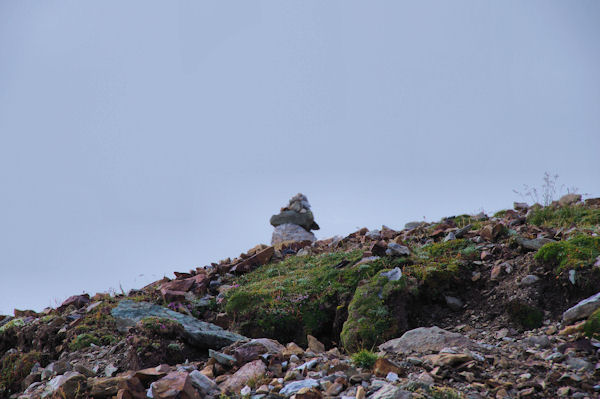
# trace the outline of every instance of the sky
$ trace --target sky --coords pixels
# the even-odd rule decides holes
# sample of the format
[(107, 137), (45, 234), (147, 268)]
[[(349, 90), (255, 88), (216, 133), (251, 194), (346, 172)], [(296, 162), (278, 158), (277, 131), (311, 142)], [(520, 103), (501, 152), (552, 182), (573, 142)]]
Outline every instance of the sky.
[(540, 187), (545, 172), (559, 175), (559, 182), (594, 197), (600, 193), (600, 1), (301, 1), (104, 1), (89, 2), (71, 1), (0, 2), (0, 314), (12, 314), (13, 308), (41, 310), (75, 294), (126, 290), (227, 257), (233, 257), (259, 243), (270, 243), (272, 229), (268, 219), (298, 191), (307, 195), (319, 226), (318, 239), (348, 234), (361, 227), (401, 229), (406, 222), (483, 211), (489, 213), (512, 206), (524, 184)]

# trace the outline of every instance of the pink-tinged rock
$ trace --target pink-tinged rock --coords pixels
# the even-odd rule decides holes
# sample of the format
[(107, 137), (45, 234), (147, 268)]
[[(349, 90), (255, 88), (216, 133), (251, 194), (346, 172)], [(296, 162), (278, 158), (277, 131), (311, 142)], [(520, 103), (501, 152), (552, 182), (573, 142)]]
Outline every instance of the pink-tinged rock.
[(151, 388), (152, 397), (155, 399), (200, 399), (200, 396), (196, 390), (192, 385), (189, 375), (185, 372), (171, 372), (159, 380), (152, 383)]
[(325, 351), (325, 347), (323, 343), (321, 343), (318, 339), (311, 335), (307, 335), (308, 347), (308, 349), (315, 353), (321, 353)]
[(119, 391), (124, 390), (128, 392), (131, 397), (141, 399), (145, 397), (145, 391), (144, 387), (138, 378), (133, 375), (133, 371), (126, 374), (114, 377), (98, 378), (92, 378), (88, 379), (88, 384), (90, 388), (89, 396), (96, 398), (109, 398), (117, 395)]
[(166, 302), (176, 302), (185, 300), (185, 295), (186, 293), (182, 291), (174, 291), (163, 288), (162, 287), (160, 291), (163, 297)]
[(169, 290), (174, 291), (181, 291), (185, 292), (189, 291), (192, 287), (194, 283), (193, 279), (187, 278), (189, 279), (177, 280), (173, 280), (169, 282), (162, 284), (161, 289)]
[(270, 354), (277, 354), (282, 353), (286, 348), (278, 342), (274, 340), (266, 338), (261, 338), (259, 339), (253, 339), (250, 341), (241, 345), (234, 350), (233, 354), (236, 359), (238, 365), (242, 365), (254, 360), (259, 359), (260, 356), (267, 353)]
[(490, 274), (490, 278), (491, 280), (495, 280), (499, 277), (502, 272), (502, 265), (496, 265), (494, 266), (493, 266)]
[(199, 274), (194, 276), (189, 279), (193, 281), (192, 291), (197, 294), (201, 294), (205, 292), (208, 286), (210, 280), (208, 276), (205, 274)]
[(53, 391), (53, 397), (68, 399), (76, 399), (83, 398), (87, 387), (87, 378), (78, 372), (69, 371), (62, 375), (55, 377), (48, 382), (48, 387)]
[(135, 372), (135, 377), (137, 377), (143, 384), (148, 385), (148, 384), (166, 376), (171, 370), (171, 367), (165, 364), (160, 365), (155, 367), (139, 370)]
[(480, 231), (480, 235), (484, 240), (489, 241), (493, 241), (501, 235), (505, 228), (503, 224), (499, 223), (491, 225), (490, 224), (483, 227)]
[(378, 256), (384, 256), (387, 249), (387, 245), (385, 241), (381, 240), (372, 244), (369, 250), (373, 255)]
[(239, 274), (245, 273), (250, 271), (257, 267), (266, 264), (270, 260), (274, 253), (274, 248), (271, 246), (259, 252), (252, 256), (248, 257), (235, 265), (231, 268), (231, 272)]
[(256, 360), (246, 364), (231, 376), (224, 381), (220, 386), (222, 391), (227, 392), (238, 393), (246, 384), (249, 380), (258, 378), (265, 374), (267, 369), (264, 363), (260, 360)]
[(90, 299), (89, 294), (85, 294), (81, 295), (75, 295), (68, 298), (62, 303), (58, 309), (60, 311), (64, 310), (66, 308), (71, 305), (75, 306), (78, 309), (90, 303)]

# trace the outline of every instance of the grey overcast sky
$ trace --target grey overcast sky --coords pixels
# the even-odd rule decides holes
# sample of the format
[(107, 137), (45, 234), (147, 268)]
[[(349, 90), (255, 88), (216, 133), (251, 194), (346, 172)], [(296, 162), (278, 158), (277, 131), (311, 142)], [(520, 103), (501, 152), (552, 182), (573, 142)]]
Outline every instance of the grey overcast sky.
[(540, 186), (545, 171), (560, 174), (560, 182), (600, 197), (600, 2), (596, 1), (270, 1), (102, 1), (1, 1), (0, 12), (0, 313), (12, 313), (13, 308), (42, 310), (74, 294), (141, 287), (154, 280), (228, 257), (270, 240), (269, 217), (299, 191), (307, 195), (321, 229), (318, 238), (347, 234), (359, 227), (379, 228), (383, 224), (400, 229), (408, 221), (503, 209), (521, 198), (512, 192), (526, 184)]

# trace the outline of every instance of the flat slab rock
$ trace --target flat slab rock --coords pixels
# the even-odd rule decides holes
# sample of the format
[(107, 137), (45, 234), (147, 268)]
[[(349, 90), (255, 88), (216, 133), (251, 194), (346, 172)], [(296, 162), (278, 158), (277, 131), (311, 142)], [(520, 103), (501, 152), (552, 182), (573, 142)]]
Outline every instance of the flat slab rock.
[(404, 390), (397, 386), (390, 384), (385, 384), (378, 390), (368, 398), (373, 399), (408, 399), (412, 398), (412, 392)]
[(179, 313), (158, 305), (146, 302), (137, 302), (130, 300), (123, 300), (111, 311), (111, 315), (116, 319), (119, 331), (125, 332), (131, 327), (144, 318), (149, 317), (158, 317), (165, 318), (179, 322), (183, 327), (186, 335), (191, 344), (204, 348), (219, 349), (238, 341), (249, 339), (241, 335), (225, 330), (220, 327), (213, 324), (201, 321), (193, 317)]
[(385, 342), (379, 346), (379, 350), (390, 353), (406, 354), (415, 353), (437, 352), (444, 348), (449, 347), (475, 348), (479, 345), (463, 335), (445, 330), (435, 326), (431, 327), (421, 327), (408, 331), (398, 338)]
[(575, 305), (564, 312), (562, 317), (564, 322), (569, 323), (582, 319), (586, 318), (592, 314), (596, 309), (600, 308), (600, 292), (588, 298), (581, 301)]

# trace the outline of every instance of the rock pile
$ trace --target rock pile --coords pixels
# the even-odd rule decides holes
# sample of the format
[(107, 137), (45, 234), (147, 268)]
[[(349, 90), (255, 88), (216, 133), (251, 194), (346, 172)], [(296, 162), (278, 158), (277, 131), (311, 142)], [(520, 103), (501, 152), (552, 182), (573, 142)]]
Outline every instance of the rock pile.
[[(600, 398), (600, 197), (583, 201), (576, 197), (544, 207), (519, 203), (493, 215), (462, 215), (447, 217), (436, 223), (415, 222), (398, 231), (384, 226), (378, 231), (363, 228), (346, 236), (316, 241), (292, 241), (274, 246), (258, 245), (245, 253), (166, 278), (125, 294), (76, 295), (42, 312), (15, 309), (13, 316), (0, 316), (0, 399), (78, 399), (93, 398), (170, 399), (231, 398), (272, 399), (497, 398)], [(277, 229), (279, 217), (292, 210), (296, 227), (307, 233), (316, 226), (305, 197), (299, 194), (273, 219)], [(378, 348), (378, 354), (360, 348)]]
[(310, 209), (310, 205), (305, 195), (299, 193), (289, 200), (288, 206), (281, 208), (280, 213), (271, 217), (270, 222), (275, 228), (272, 238), (272, 245), (290, 241), (294, 242), (309, 241), (313, 242), (317, 240), (311, 230), (319, 230), (318, 224), (314, 221), (314, 217)]

